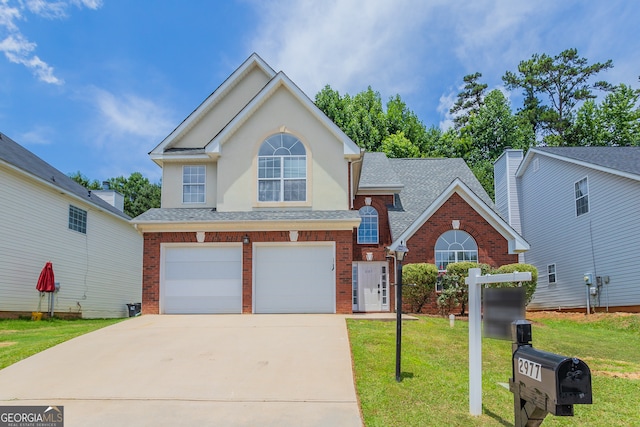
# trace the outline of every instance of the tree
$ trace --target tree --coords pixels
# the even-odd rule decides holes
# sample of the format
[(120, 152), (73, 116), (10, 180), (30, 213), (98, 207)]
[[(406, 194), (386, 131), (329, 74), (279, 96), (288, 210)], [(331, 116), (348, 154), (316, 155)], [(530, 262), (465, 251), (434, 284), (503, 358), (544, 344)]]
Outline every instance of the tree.
[(640, 145), (640, 106), (638, 102), (640, 98), (640, 90), (636, 90), (624, 84), (615, 87), (613, 91), (607, 95), (599, 106), (592, 100), (585, 102), (578, 111), (575, 122), (569, 134), (568, 139), (571, 145), (590, 146), (611, 146)]
[(355, 143), (369, 151), (379, 151), (383, 139), (389, 134), (386, 127), (387, 121), (383, 109), (380, 94), (376, 92), (369, 86), (367, 90), (357, 94), (351, 99), (347, 94), (345, 97), (345, 121), (343, 130)]
[(121, 176), (109, 179), (109, 182), (112, 189), (121, 193), (124, 197), (124, 212), (131, 217), (135, 217), (143, 213), (149, 209), (160, 207), (161, 201), (161, 186), (158, 184), (153, 184), (139, 172), (134, 172), (127, 178)]
[(338, 92), (334, 90), (327, 84), (321, 91), (316, 94), (315, 101), (316, 106), (321, 110), (339, 127), (344, 130), (344, 126), (346, 121), (346, 110), (345, 101)]
[[(534, 54), (531, 59), (519, 62), (518, 73), (507, 71), (503, 78), (506, 87), (511, 90), (521, 88), (528, 104), (528, 110), (524, 114), (535, 118), (545, 134), (544, 141), (550, 145), (566, 145), (565, 134), (571, 127), (576, 106), (580, 102), (595, 98), (592, 90), (612, 90), (611, 84), (603, 81), (589, 83), (593, 77), (600, 72), (613, 67), (611, 60), (601, 63), (588, 64), (587, 59), (579, 56), (576, 49), (567, 49), (558, 55), (551, 57), (545, 54), (540, 55)], [(547, 96), (548, 104), (533, 101), (540, 94)]]
[(395, 133), (386, 137), (383, 141), (381, 147), (381, 151), (385, 153), (390, 158), (411, 158), (422, 157), (418, 147), (414, 145), (411, 141), (404, 136), (404, 132), (400, 131), (399, 133)]
[(89, 178), (84, 175), (79, 171), (68, 175), (71, 179), (89, 190), (100, 190), (102, 187), (99, 181), (97, 180), (90, 181)]
[(484, 92), (488, 86), (485, 84), (478, 83), (479, 78), (483, 75), (477, 71), (476, 73), (467, 75), (462, 78), (465, 83), (462, 92), (458, 93), (456, 101), (449, 111), (454, 117), (454, 123), (457, 130), (463, 127), (469, 122), (471, 117), (475, 115), (482, 106), (484, 102)]

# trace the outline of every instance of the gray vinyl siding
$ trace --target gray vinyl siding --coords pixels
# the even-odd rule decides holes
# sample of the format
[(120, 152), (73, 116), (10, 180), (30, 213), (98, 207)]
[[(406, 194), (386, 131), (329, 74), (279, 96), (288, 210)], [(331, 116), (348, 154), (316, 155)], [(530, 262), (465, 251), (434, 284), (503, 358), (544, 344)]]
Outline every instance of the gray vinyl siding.
[[(56, 281), (61, 283), (61, 289), (55, 300), (55, 312), (79, 313), (84, 317), (123, 317), (127, 314), (126, 303), (141, 302), (142, 260), (142, 238), (126, 219), (107, 213), (93, 205), (64, 194), (22, 174), (5, 168), (0, 164), (0, 266), (0, 311), (47, 311), (48, 302), (46, 297), (40, 302), (36, 284), (40, 273), (47, 260), (52, 262)], [(87, 229), (85, 234), (68, 229), (69, 204), (87, 211)]]
[[(587, 290), (583, 280), (585, 273), (602, 276), (610, 276), (610, 284), (603, 287), (600, 297), (591, 299), (591, 304), (595, 307), (640, 305), (640, 283), (634, 271), (640, 263), (640, 252), (636, 249), (640, 238), (640, 182), (549, 157), (536, 155), (539, 161), (538, 172), (529, 166), (519, 179), (523, 236), (531, 244), (531, 250), (524, 255), (525, 262), (535, 265), (539, 270), (538, 286), (530, 307), (534, 309), (552, 309), (586, 307)], [(588, 177), (589, 195), (589, 212), (578, 217), (576, 213), (574, 183)], [(547, 277), (547, 265), (556, 263), (557, 282), (549, 285)]]
[(494, 178), (495, 204), (498, 212), (519, 234), (521, 231), (521, 225), (517, 184), (515, 174), (523, 158), (523, 154), (522, 150), (506, 150), (494, 165)]

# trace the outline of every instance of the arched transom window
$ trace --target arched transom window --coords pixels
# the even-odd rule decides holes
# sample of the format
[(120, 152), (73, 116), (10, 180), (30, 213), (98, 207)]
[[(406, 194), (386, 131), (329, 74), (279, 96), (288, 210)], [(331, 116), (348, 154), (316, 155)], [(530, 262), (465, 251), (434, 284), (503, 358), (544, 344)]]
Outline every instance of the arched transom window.
[(258, 201), (263, 202), (277, 202), (306, 201), (306, 182), (307, 174), (306, 149), (299, 139), (289, 134), (281, 133), (267, 138), (260, 147), (258, 159)]
[(365, 206), (359, 209), (359, 213), (361, 218), (361, 223), (358, 229), (358, 236), (357, 240), (358, 244), (377, 244), (379, 239), (378, 226), (378, 213), (376, 209), (371, 206)]
[(473, 262), (478, 262), (478, 250), (477, 245), (472, 236), (465, 232), (460, 230), (449, 230), (441, 235), (438, 239), (435, 246), (435, 259), (437, 268), (441, 272), (446, 271), (446, 267), (450, 263), (466, 261)]

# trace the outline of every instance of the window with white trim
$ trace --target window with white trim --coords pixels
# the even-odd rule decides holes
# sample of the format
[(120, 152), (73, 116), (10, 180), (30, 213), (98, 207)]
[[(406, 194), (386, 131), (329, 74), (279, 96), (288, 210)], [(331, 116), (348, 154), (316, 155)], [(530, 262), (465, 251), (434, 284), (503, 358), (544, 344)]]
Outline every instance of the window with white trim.
[(589, 212), (589, 200), (588, 195), (589, 191), (587, 177), (586, 177), (578, 181), (574, 184), (575, 190), (576, 216), (580, 216)]
[(189, 166), (183, 166), (183, 203), (187, 204), (192, 203), (205, 203), (205, 165), (191, 165)]
[(551, 284), (555, 284), (557, 281), (556, 266), (555, 262), (554, 264), (550, 264), (547, 266), (548, 278), (548, 283)]
[(371, 206), (364, 206), (358, 210), (361, 218), (361, 223), (358, 228), (357, 239), (357, 244), (377, 244), (379, 240), (378, 223), (378, 213), (376, 209)]
[(70, 204), (69, 206), (68, 228), (81, 233), (86, 234), (87, 224), (87, 211), (76, 207)]
[(478, 262), (478, 248), (476, 243), (471, 235), (461, 230), (449, 230), (441, 235), (438, 239), (435, 246), (435, 261), (439, 272), (446, 272), (447, 264), (466, 261), (471, 262)]
[(306, 149), (299, 139), (289, 134), (279, 133), (268, 138), (263, 142), (259, 150), (258, 163), (258, 202), (295, 202), (306, 201), (307, 167)]

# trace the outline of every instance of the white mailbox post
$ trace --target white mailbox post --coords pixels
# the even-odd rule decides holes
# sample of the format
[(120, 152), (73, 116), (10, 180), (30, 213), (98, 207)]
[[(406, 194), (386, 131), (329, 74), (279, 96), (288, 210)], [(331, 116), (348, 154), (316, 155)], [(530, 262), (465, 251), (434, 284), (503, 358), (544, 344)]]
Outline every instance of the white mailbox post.
[(481, 276), (481, 268), (473, 268), (469, 270), (469, 276), (464, 280), (468, 286), (469, 299), (469, 402), (471, 415), (478, 416), (482, 414), (482, 346), (481, 323), (481, 284), (497, 283), (531, 281), (532, 277), (530, 272), (518, 272), (495, 275), (489, 275)]

